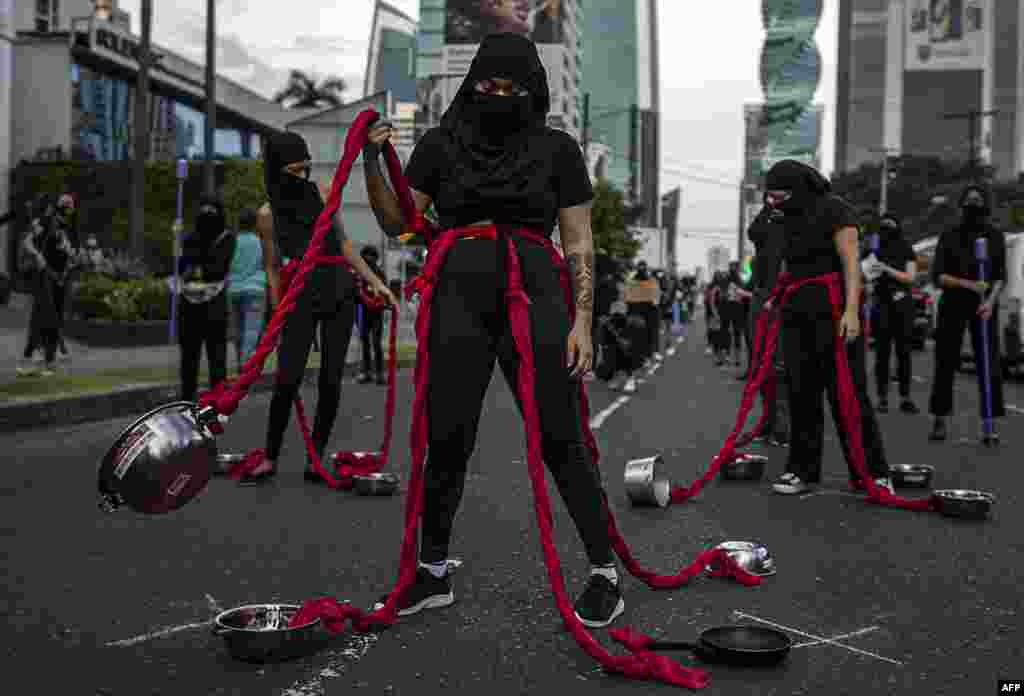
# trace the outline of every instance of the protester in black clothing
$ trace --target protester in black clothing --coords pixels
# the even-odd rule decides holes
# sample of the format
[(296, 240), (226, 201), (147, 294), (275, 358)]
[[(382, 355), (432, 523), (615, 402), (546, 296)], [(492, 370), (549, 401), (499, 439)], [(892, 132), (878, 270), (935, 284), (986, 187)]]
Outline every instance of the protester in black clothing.
[(726, 271), (717, 271), (714, 276), (711, 286), (710, 305), (712, 313), (711, 318), (711, 340), (716, 366), (722, 367), (727, 364), (732, 343), (732, 334), (731, 323), (733, 318), (730, 313), (731, 307), (728, 298), (728, 294), (730, 285), (729, 276)]
[[(427, 131), (417, 144), (405, 170), (419, 212), (436, 204), (441, 228), (458, 235), (435, 281), (431, 300), (428, 393), (429, 450), (424, 475), (421, 563), (415, 583), (400, 601), (400, 616), (453, 603), (447, 560), (454, 518), (462, 497), (468, 461), (474, 449), (481, 407), (497, 359), (511, 388), (517, 384), (520, 358), (512, 333), (506, 299), (508, 244), (514, 244), (521, 263), (531, 325), (544, 464), (550, 469), (583, 541), (592, 567), (589, 585), (575, 606), (578, 618), (589, 627), (608, 626), (623, 610), (599, 474), (584, 443), (578, 397), (580, 375), (591, 367), (594, 256), (590, 219), (591, 183), (578, 143), (564, 132), (545, 125), (550, 99), (546, 74), (535, 44), (522, 37), (509, 33), (486, 36), (439, 128)], [(370, 201), (386, 234), (400, 234), (404, 223), (397, 199), (380, 174), (379, 147), (392, 133), (387, 126), (373, 128), (364, 156)], [(558, 220), (563, 250), (574, 276), (577, 313), (573, 323), (549, 249), (518, 234), (524, 227), (549, 236)], [(476, 238), (468, 228), (480, 228)]]
[[(362, 373), (359, 378), (359, 382), (364, 384), (372, 381), (371, 372), (371, 366), (376, 368), (374, 372), (377, 384), (382, 385), (386, 384), (384, 372), (383, 341), (384, 309), (369, 306), (360, 300), (362, 311), (362, 321), (360, 327), (360, 333), (362, 360)], [(379, 264), (379, 253), (374, 246), (364, 246), (360, 253), (369, 268), (386, 284), (387, 279)]]
[[(725, 299), (723, 304), (722, 315), (730, 346), (733, 364), (738, 368), (742, 363), (741, 355), (744, 343), (747, 339), (746, 329), (747, 313), (741, 292), (745, 284), (740, 276), (739, 267), (739, 262), (730, 262), (726, 274)], [(749, 342), (747, 348), (749, 353)]]
[[(658, 341), (660, 334), (660, 319), (658, 303), (645, 301), (643, 302), (627, 302), (628, 314), (643, 319), (647, 328), (647, 333), (643, 344), (635, 347), (641, 352), (642, 360), (646, 361), (652, 358), (660, 358)], [(636, 266), (636, 270), (633, 277), (634, 282), (647, 284), (658, 279), (649, 271), (646, 261), (639, 261)]]
[(33, 298), (33, 306), (30, 318), (27, 344), (23, 356), (25, 364), (19, 368), (19, 374), (30, 374), (34, 371), (28, 364), (38, 344), (43, 347), (45, 364), (43, 374), (48, 376), (53, 374), (64, 310), (66, 273), (70, 268), (74, 251), (66, 235), (66, 229), (57, 219), (55, 204), (51, 196), (45, 195), (39, 197), (33, 207), (31, 228), (22, 243), (21, 253), (25, 271)]
[[(785, 239), (780, 225), (773, 225), (770, 218), (771, 209), (765, 206), (755, 218), (746, 234), (755, 248), (750, 286), (752, 294), (749, 324), (752, 340), (756, 339), (756, 326), (763, 311), (771, 318), (778, 309), (765, 309), (765, 304), (776, 284), (781, 267)], [(766, 383), (761, 393), (767, 413), (766, 420), (760, 439), (776, 446), (787, 446), (789, 441), (790, 414), (788, 400), (788, 380), (785, 369), (784, 352), (781, 348), (782, 335), (780, 331), (779, 346), (774, 355), (775, 386), (773, 391)], [(754, 356), (755, 373), (760, 364), (761, 356)], [(762, 351), (765, 342), (762, 338)]]
[(840, 278), (845, 305), (837, 327), (826, 286), (808, 283), (794, 292), (783, 308), (783, 345), (790, 386), (791, 440), (786, 471), (772, 487), (780, 494), (802, 493), (821, 480), (824, 416), (822, 392), (826, 390), (848, 467), (852, 486), (856, 486), (860, 476), (852, 466), (847, 433), (841, 418), (837, 380), (836, 341), (845, 341), (848, 360), (860, 407), (863, 445), (867, 465), (877, 484), (892, 491), (881, 436), (869, 397), (865, 369), (865, 346), (860, 319), (861, 275), (858, 241), (858, 215), (848, 203), (832, 193), (830, 183), (817, 170), (793, 160), (783, 160), (768, 170), (765, 203), (772, 208), (771, 219), (785, 239), (783, 255), (786, 270), (794, 280), (837, 274)]
[(920, 412), (911, 398), (911, 365), (913, 324), (915, 311), (912, 289), (916, 273), (916, 256), (910, 244), (903, 235), (899, 220), (890, 214), (880, 219), (880, 235), (878, 257), (882, 274), (873, 283), (872, 299), (877, 308), (877, 317), (872, 327), (875, 344), (875, 372), (878, 401), (877, 411), (884, 413), (888, 412), (888, 396), (890, 389), (891, 352), (894, 343), (898, 367), (899, 392), (901, 399), (900, 411), (912, 414)]
[(184, 240), (178, 270), (182, 283), (180, 308), (177, 330), (180, 347), (181, 400), (196, 401), (201, 354), (205, 344), (211, 389), (227, 377), (228, 304), (225, 286), (235, 248), (236, 239), (226, 228), (226, 216), (222, 202), (215, 197), (203, 195), (200, 199), (193, 233)]
[[(319, 264), (310, 274), (280, 335), (277, 373), (270, 405), (264, 458), (238, 481), (242, 485), (259, 484), (271, 480), (276, 474), (284, 434), (303, 378), (316, 331), (320, 329), (321, 363), (318, 378), (318, 395), (312, 439), (318, 456), (322, 458), (335, 422), (340, 401), (343, 370), (356, 313), (356, 287), (352, 272), (338, 265)], [(269, 277), (273, 305), (277, 305), (287, 291), (278, 264), (302, 258), (312, 238), (315, 224), (324, 207), (323, 196), (317, 184), (310, 181), (311, 157), (305, 141), (296, 133), (284, 132), (271, 136), (264, 150), (264, 173), (269, 202), (259, 210), (256, 229), (261, 237), (274, 239), (275, 257)], [(391, 292), (354, 250), (337, 217), (321, 252), (325, 256), (343, 256), (376, 294), (381, 294), (393, 305), (397, 304)], [(304, 478), (313, 483), (322, 483), (308, 456)]]
[[(981, 342), (981, 321), (988, 322), (989, 354), (992, 418), (1005, 417), (1005, 410), (1000, 363), (1000, 339), (998, 329), (999, 299), (1006, 280), (1006, 249), (1004, 234), (992, 225), (989, 219), (991, 212), (990, 194), (984, 187), (974, 185), (967, 187), (961, 197), (962, 221), (956, 226), (943, 232), (936, 250), (931, 272), (936, 286), (943, 290), (939, 301), (935, 345), (935, 369), (929, 409), (934, 418), (931, 440), (946, 439), (946, 419), (952, 410), (954, 376), (960, 361), (961, 347), (965, 326), (969, 326), (976, 365), (980, 365), (984, 351)], [(979, 282), (979, 265), (976, 259), (975, 244), (979, 238), (986, 238), (988, 256), (986, 282)], [(984, 403), (983, 383), (979, 376), (980, 405)]]

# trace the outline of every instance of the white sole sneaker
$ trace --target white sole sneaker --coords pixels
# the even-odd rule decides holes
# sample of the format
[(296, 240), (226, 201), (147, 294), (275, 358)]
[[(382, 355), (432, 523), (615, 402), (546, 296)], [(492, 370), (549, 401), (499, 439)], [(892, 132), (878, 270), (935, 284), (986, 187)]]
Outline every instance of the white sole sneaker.
[[(407, 616), (415, 614), (426, 609), (430, 609), (443, 608), (451, 605), (455, 602), (453, 591), (446, 594), (436, 595), (428, 597), (417, 603), (405, 609), (401, 609), (396, 613), (400, 616)], [(381, 601), (374, 604), (373, 610), (378, 611), (385, 606)]]
[(624, 611), (624, 600), (620, 598), (614, 610), (608, 620), (598, 622), (585, 619), (575, 612), (574, 613), (577, 619), (585, 626), (589, 628), (603, 628), (608, 626), (616, 620)]

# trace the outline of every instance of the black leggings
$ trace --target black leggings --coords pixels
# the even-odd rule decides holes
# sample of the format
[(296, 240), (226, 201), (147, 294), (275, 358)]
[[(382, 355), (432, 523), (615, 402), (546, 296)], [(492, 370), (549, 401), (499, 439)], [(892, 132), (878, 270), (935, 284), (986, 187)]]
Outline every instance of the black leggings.
[(730, 344), (733, 353), (738, 354), (741, 350), (745, 340), (749, 354), (750, 342), (747, 333), (747, 319), (742, 302), (723, 302), (722, 313), (723, 328), (726, 332), (727, 350)]
[[(785, 365), (789, 380), (790, 430), (791, 438), (787, 471), (797, 475), (805, 482), (818, 483), (821, 479), (824, 427), (824, 407), (821, 392), (826, 391), (851, 478), (860, 480), (851, 464), (845, 427), (842, 422), (839, 407), (835, 353), (835, 340), (846, 340), (838, 336), (836, 323), (832, 316), (825, 287), (809, 286), (796, 291), (783, 310)], [(847, 357), (859, 405), (862, 424), (862, 442), (867, 466), (874, 478), (888, 477), (888, 466), (875, 413), (869, 397), (865, 367), (865, 340), (862, 333), (857, 340), (847, 344)]]
[[(497, 360), (522, 412), (517, 389), (519, 358), (511, 332), (504, 293), (507, 282), (505, 241), (462, 239), (452, 247), (433, 295), (429, 344), (431, 358), (428, 393), (429, 425), (429, 453), (425, 471), (425, 496), (422, 521), (422, 562), (435, 564), (447, 558), (454, 519), (463, 494), (468, 461), (474, 449), (483, 400)], [(600, 476), (583, 441), (578, 398), (579, 383), (569, 375), (566, 365), (570, 320), (558, 274), (545, 248), (523, 240), (517, 242), (527, 294), (536, 371), (536, 399), (540, 413), (543, 458), (561, 493), (593, 564), (602, 565), (613, 562)]]
[(890, 366), (893, 343), (895, 346), (898, 368), (899, 393), (902, 398), (909, 399), (911, 392), (911, 348), (914, 314), (913, 298), (907, 293), (904, 297), (898, 300), (879, 302), (877, 320), (873, 329), (876, 356), (875, 371), (877, 392), (880, 399), (886, 399), (890, 390)]
[(333, 312), (318, 312), (299, 304), (289, 316), (282, 331), (278, 351), (278, 367), (274, 392), (270, 403), (266, 450), (266, 458), (276, 462), (280, 454), (284, 433), (289, 423), (291, 411), (304, 377), (307, 363), (317, 327), (320, 327), (321, 364), (319, 372), (317, 405), (312, 438), (319, 454), (325, 449), (335, 422), (340, 402), (342, 378), (355, 318), (355, 300), (346, 298)]
[(203, 347), (205, 343), (209, 374), (209, 385), (211, 389), (226, 378), (228, 320), (225, 312), (223, 319), (211, 318), (206, 305), (194, 305), (182, 299), (179, 305), (181, 312), (178, 327), (180, 350), (180, 364), (181, 398), (185, 401), (195, 401), (197, 396), (199, 367)]
[(382, 336), (383, 332), (383, 311), (368, 310), (364, 307), (362, 314), (362, 321), (360, 332), (363, 372), (368, 375), (371, 371), (371, 359), (377, 375), (382, 375), (384, 370)]

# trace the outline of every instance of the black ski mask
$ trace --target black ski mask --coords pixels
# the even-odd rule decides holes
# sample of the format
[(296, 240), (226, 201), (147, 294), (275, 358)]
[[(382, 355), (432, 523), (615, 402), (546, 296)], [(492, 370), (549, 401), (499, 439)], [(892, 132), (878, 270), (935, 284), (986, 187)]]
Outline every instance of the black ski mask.
[(217, 197), (205, 195), (200, 198), (198, 211), (195, 222), (195, 237), (194, 242), (204, 253), (211, 246), (224, 231), (226, 227), (226, 217), (223, 205)]
[(964, 223), (972, 226), (984, 224), (991, 213), (990, 202), (988, 191), (981, 186), (971, 185), (966, 188), (960, 198), (959, 203), (962, 210)]
[[(794, 160), (782, 160), (771, 167), (766, 176), (764, 203), (775, 212), (781, 212), (784, 217), (792, 217), (799, 216), (811, 210), (816, 201), (831, 192), (831, 186), (828, 180), (812, 167)], [(785, 192), (784, 200), (775, 200), (772, 194), (778, 192)]]
[[(282, 254), (290, 258), (300, 258), (312, 235), (313, 227), (324, 206), (318, 187), (309, 179), (310, 171), (309, 166), (305, 167), (304, 176), (297, 176), (283, 170), (286, 165), (311, 161), (311, 156), (308, 147), (302, 137), (294, 133), (284, 132), (272, 136), (266, 144), (264, 155), (264, 172), (266, 189), (269, 196), (274, 219), (275, 236), (282, 248)], [(328, 248), (327, 254), (339, 254), (335, 248)], [(333, 235), (328, 238), (329, 242), (334, 239)]]

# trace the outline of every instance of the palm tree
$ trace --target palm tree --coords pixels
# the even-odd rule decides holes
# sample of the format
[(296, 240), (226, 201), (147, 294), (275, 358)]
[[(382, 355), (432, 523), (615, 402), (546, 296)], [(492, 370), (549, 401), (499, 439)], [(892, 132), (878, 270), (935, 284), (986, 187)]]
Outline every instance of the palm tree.
[(312, 109), (341, 106), (344, 102), (340, 95), (349, 88), (343, 79), (336, 77), (329, 77), (318, 84), (315, 78), (301, 70), (292, 70), (289, 75), (288, 82), (284, 88), (275, 94), (273, 100), (280, 104), (289, 101), (287, 108), (298, 109)]

